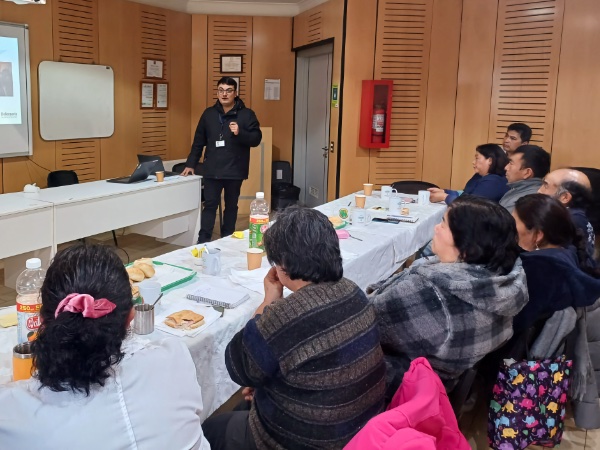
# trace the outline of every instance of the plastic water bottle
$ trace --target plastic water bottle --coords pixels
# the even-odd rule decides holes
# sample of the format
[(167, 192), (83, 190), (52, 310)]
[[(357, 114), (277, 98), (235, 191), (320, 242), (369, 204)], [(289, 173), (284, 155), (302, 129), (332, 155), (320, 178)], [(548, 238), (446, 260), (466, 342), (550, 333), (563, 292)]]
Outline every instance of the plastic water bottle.
[(249, 241), (249, 248), (257, 248), (264, 249), (263, 240), (263, 235), (269, 225), (269, 206), (267, 202), (264, 198), (264, 192), (257, 192), (255, 200), (252, 201), (250, 207)]
[(41, 266), (41, 260), (38, 258), (31, 258), (26, 261), (26, 269), (18, 277), (16, 283), (17, 297), (16, 301), (18, 324), (18, 343), (26, 342), (35, 339), (41, 320), (40, 321), (41, 298), (40, 291), (45, 278), (46, 272)]

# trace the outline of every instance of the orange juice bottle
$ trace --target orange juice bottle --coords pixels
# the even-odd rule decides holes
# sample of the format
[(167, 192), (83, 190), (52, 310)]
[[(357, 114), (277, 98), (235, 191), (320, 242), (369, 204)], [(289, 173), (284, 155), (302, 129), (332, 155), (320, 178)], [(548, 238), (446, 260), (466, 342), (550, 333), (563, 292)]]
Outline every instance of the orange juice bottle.
[(26, 270), (21, 273), (17, 279), (16, 285), (17, 295), (16, 301), (18, 325), (18, 343), (28, 342), (34, 339), (40, 324), (40, 319), (41, 299), (40, 292), (45, 276), (45, 270), (41, 268), (41, 260), (38, 258), (31, 258), (26, 261)]

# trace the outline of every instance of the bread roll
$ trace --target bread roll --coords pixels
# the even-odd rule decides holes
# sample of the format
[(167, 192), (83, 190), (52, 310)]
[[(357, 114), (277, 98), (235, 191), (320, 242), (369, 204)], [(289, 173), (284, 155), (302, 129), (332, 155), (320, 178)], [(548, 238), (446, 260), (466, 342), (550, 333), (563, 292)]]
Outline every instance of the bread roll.
[(142, 263), (138, 263), (135, 267), (143, 272), (146, 278), (150, 278), (154, 276), (155, 274), (155, 270), (153, 266), (148, 264)]
[(141, 281), (145, 279), (145, 275), (143, 271), (136, 267), (127, 267), (126, 269), (130, 279), (135, 282)]
[(132, 286), (131, 288), (132, 294), (132, 298), (135, 299), (140, 296), (139, 292), (139, 288), (136, 286)]
[(139, 259), (134, 261), (133, 266), (137, 266), (140, 264), (147, 264), (151, 266), (153, 266), (153, 262), (151, 258), (141, 258)]

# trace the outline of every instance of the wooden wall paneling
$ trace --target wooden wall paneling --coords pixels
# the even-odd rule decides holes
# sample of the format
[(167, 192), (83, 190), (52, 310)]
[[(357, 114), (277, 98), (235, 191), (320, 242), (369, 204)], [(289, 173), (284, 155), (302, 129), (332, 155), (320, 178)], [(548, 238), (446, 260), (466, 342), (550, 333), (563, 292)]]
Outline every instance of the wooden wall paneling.
[(455, 115), (456, 109), (456, 91), (458, 71), (462, 6), (462, 0), (435, 0), (433, 6), (433, 16), (431, 38), (431, 47), (429, 59), (429, 70), (423, 154), (422, 179), (445, 187), (450, 186)]
[(600, 44), (600, 2), (593, 0), (566, 1), (564, 13), (559, 75), (558, 80), (552, 150), (552, 169), (567, 166), (580, 166), (600, 168), (600, 152), (597, 148), (597, 144), (600, 140), (600, 103), (596, 100), (600, 95), (599, 75), (600, 71), (600, 60), (597, 55)]
[(189, 141), (191, 146), (197, 125), (202, 113), (208, 104), (207, 100), (208, 54), (208, 15), (192, 15), (191, 72), (191, 104), (190, 127), (191, 136)]
[[(291, 51), (292, 31), (292, 19), (288, 17), (254, 17), (252, 27), (253, 36), (251, 94), (252, 106), (262, 127), (272, 127), (272, 154), (273, 160), (284, 160), (292, 163), (294, 85), (295, 69), (295, 54)], [(280, 79), (280, 100), (276, 101), (264, 100), (264, 79)]]
[[(240, 86), (238, 86), (238, 94), (247, 106), (251, 107), (252, 102), (251, 93), (252, 65), (252, 18), (240, 16), (209, 16), (208, 21), (208, 73), (207, 96), (207, 107), (212, 105), (217, 101), (216, 86), (219, 79), (225, 75), (236, 76), (240, 78)], [(220, 57), (224, 54), (243, 54), (243, 73), (233, 73), (221, 74), (220, 69)]]
[(121, 0), (102, 0), (99, 4), (99, 25), (100, 63), (112, 66), (115, 76), (115, 132), (111, 137), (100, 139), (100, 178), (104, 179), (127, 175), (131, 173), (137, 161), (136, 155), (139, 149), (141, 120), (139, 83), (141, 78), (139, 62), (141, 58), (141, 41), (140, 4)]
[(387, 185), (399, 180), (421, 178), (426, 102), (429, 71), (429, 56), (431, 40), (431, 28), (433, 12), (433, 0), (380, 0), (379, 5), (375, 60), (375, 79), (389, 79), (394, 81), (390, 142), (390, 149), (371, 150), (369, 181), (379, 185)]
[(28, 24), (29, 28), (30, 57), (31, 99), (33, 150), (33, 154), (30, 158), (22, 157), (4, 158), (0, 166), (2, 170), (0, 192), (12, 192), (21, 191), (25, 184), (35, 182), (40, 186), (46, 186), (47, 173), (55, 168), (55, 141), (43, 141), (39, 133), (39, 112), (38, 75), (37, 68), (40, 62), (46, 60), (53, 60), (52, 10), (54, 0), (48, 0), (47, 4), (30, 6), (16, 4), (8, 2), (0, 2), (0, 20), (15, 23)]
[[(168, 12), (162, 9), (147, 7), (143, 5), (140, 12), (141, 36), (140, 79), (145, 78), (145, 59), (160, 59), (164, 61), (163, 70), (163, 77), (168, 81), (170, 77), (170, 65), (168, 47)], [(168, 159), (167, 149), (169, 138), (169, 115), (167, 110), (141, 110), (140, 142), (140, 153), (159, 156), (163, 159)]]
[[(54, 59), (61, 62), (83, 64), (99, 64), (99, 27), (98, 0), (54, 0), (53, 16), (54, 30), (53, 36), (54, 46)], [(62, 170), (72, 170), (76, 172), (80, 182), (98, 180), (100, 176), (100, 139), (56, 140), (56, 168)]]
[(456, 108), (456, 113), (453, 148), (451, 187), (455, 189), (462, 189), (473, 173), (471, 162), (477, 145), (487, 142), (490, 116), (497, 12), (498, 4), (497, 0), (463, 0)]
[(525, 122), (533, 129), (532, 142), (550, 151), (552, 146), (552, 134), (554, 122), (554, 108), (558, 74), (564, 5), (564, 0), (531, 1), (527, 0), (499, 0), (496, 42), (489, 135), (489, 142), (501, 142), (507, 126), (514, 122)]
[(185, 158), (189, 154), (191, 142), (188, 134), (191, 111), (190, 91), (191, 87), (191, 15), (173, 11), (168, 11), (168, 57), (171, 69), (169, 76), (169, 100), (168, 119), (169, 127), (167, 153), (167, 159), (171, 160)]
[(340, 179), (340, 190), (339, 195), (343, 196), (362, 189), (362, 184), (369, 179), (369, 150), (361, 148), (358, 143), (360, 118), (362, 80), (373, 79), (375, 48), (375, 37), (377, 25), (377, 0), (370, 0), (361, 2), (349, 2), (347, 6), (344, 78), (343, 117), (341, 140)]
[(61, 62), (88, 64), (97, 64), (99, 51), (98, 42), (98, 0), (54, 0), (53, 18), (54, 26), (54, 48), (55, 60)]

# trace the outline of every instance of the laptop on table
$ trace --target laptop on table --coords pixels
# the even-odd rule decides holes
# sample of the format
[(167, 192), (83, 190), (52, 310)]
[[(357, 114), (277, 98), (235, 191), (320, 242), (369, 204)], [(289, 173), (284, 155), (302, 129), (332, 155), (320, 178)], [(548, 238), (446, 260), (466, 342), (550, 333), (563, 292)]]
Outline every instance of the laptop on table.
[(127, 177), (124, 177), (109, 179), (106, 181), (113, 183), (129, 184), (141, 182), (146, 180), (151, 173), (157, 161), (156, 159), (152, 159), (154, 160), (139, 163), (131, 175)]
[(137, 156), (139, 164), (140, 163), (151, 161), (155, 162), (154, 166), (152, 169), (151, 173), (154, 174), (158, 171), (163, 171), (165, 177), (179, 176), (180, 173), (169, 171), (165, 171), (164, 165), (162, 160), (160, 156), (156, 155), (156, 156), (152, 155), (138, 154)]

